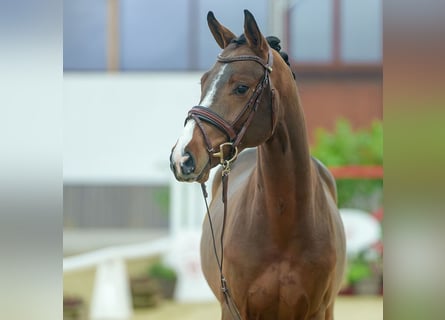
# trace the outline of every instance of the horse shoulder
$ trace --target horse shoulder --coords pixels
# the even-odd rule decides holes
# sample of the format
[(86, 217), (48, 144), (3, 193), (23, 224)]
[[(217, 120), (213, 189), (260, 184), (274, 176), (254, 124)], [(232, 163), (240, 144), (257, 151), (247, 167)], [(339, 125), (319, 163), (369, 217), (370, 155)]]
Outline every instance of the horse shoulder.
[[(343, 223), (337, 207), (337, 192), (335, 179), (326, 167), (316, 158), (312, 157), (314, 165), (318, 172), (321, 183), (326, 194), (330, 194), (332, 197), (326, 199), (331, 212), (330, 219), (325, 221), (332, 221), (328, 225), (328, 229), (332, 236), (318, 240), (326, 245), (326, 251), (321, 255), (312, 257), (316, 260), (322, 257), (320, 261), (321, 263), (320, 267), (324, 265), (324, 267), (333, 270), (331, 275), (333, 283), (331, 283), (331, 298), (333, 298), (338, 291), (341, 285), (345, 268), (346, 258), (346, 253), (345, 251), (346, 243)], [(325, 205), (319, 203), (322, 207)]]
[(337, 192), (336, 183), (334, 178), (331, 173), (321, 161), (314, 157), (312, 157), (313, 163), (315, 164), (315, 168), (316, 168), (319, 175), (326, 186), (328, 188), (329, 192), (336, 203), (337, 203)]

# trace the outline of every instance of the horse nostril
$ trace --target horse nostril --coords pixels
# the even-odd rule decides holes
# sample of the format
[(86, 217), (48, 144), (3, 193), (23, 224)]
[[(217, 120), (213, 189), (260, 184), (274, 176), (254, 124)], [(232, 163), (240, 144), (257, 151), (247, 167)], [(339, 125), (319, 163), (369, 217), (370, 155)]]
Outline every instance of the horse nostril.
[(188, 175), (194, 172), (195, 168), (195, 164), (192, 156), (188, 153), (186, 153), (183, 157), (187, 159), (181, 163), (181, 171), (184, 175)]

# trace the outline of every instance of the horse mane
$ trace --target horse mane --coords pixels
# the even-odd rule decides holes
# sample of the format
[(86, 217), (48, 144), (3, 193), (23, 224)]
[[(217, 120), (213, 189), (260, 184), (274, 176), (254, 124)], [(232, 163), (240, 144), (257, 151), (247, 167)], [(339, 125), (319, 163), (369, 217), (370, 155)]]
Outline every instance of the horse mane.
[[(282, 51), (281, 52), (281, 48), (280, 44), (281, 40), (277, 37), (273, 36), (267, 36), (266, 39), (270, 47), (278, 52), (286, 64), (288, 65), (292, 72), (294, 79), (296, 78), (295, 75), (290, 66), (288, 54), (286, 52)], [(240, 45), (245, 44), (248, 42), (247, 41), (244, 34), (242, 34), (237, 38), (234, 39), (230, 42)]]

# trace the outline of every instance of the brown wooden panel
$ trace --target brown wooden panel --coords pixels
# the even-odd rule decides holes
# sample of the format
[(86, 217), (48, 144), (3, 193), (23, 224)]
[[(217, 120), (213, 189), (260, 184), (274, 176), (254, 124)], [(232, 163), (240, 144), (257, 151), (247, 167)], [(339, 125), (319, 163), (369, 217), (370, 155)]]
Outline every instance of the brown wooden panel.
[(320, 69), (313, 73), (309, 72), (305, 72), (297, 73), (297, 84), (299, 88), (301, 102), (305, 112), (310, 139), (312, 144), (314, 137), (314, 132), (317, 127), (322, 127), (332, 130), (335, 126), (336, 121), (340, 118), (345, 118), (349, 120), (354, 128), (360, 128), (369, 126), (376, 119), (383, 120), (382, 95), (382, 80), (381, 73), (377, 69), (362, 73), (357, 70), (349, 71), (345, 69), (337, 72), (324, 72)]

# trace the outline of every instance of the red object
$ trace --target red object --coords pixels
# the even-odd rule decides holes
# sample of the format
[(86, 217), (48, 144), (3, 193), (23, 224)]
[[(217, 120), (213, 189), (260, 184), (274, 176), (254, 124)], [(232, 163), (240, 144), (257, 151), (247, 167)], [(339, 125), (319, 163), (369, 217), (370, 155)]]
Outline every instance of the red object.
[(352, 178), (353, 179), (379, 179), (383, 178), (383, 166), (366, 166), (356, 165), (354, 166), (350, 166), (332, 167), (328, 168), (335, 178), (344, 179)]
[(384, 221), (383, 220), (384, 211), (383, 208), (380, 208), (376, 210), (377, 211), (372, 212), (372, 216), (380, 222)]

